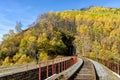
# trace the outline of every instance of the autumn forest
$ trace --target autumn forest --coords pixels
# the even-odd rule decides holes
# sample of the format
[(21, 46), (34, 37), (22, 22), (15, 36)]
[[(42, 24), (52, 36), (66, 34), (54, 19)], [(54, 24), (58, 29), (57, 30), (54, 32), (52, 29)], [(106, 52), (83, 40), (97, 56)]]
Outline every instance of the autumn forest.
[(82, 56), (96, 57), (107, 60), (113, 60), (116, 62), (120, 61), (120, 10), (119, 8), (115, 8), (95, 7), (87, 7), (89, 8), (84, 8), (77, 10), (69, 10), (61, 12), (50, 12), (40, 15), (34, 23), (30, 25), (28, 29), (24, 30), (20, 29), (22, 28), (22, 23), (18, 22), (15, 27), (16, 31), (16, 32), (10, 29), (8, 34), (4, 34), (2, 40), (3, 38), (3, 40), (0, 45), (0, 66), (8, 66), (33, 62), (35, 61), (35, 54), (38, 53), (39, 55), (39, 61), (42, 61), (54, 58), (58, 56), (58, 55), (63, 56), (70, 56), (74, 54), (70, 54), (69, 49), (69, 47), (73, 47), (73, 45), (76, 49), (77, 55)]

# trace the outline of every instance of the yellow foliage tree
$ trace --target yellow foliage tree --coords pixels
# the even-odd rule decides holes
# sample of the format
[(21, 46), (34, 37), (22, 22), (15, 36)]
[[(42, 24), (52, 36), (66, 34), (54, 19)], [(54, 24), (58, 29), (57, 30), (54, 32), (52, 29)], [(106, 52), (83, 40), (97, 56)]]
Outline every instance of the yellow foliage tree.
[(25, 54), (23, 55), (22, 55), (18, 61), (17, 60), (16, 64), (20, 64), (29, 63), (31, 60), (29, 56), (26, 56)]
[(14, 62), (18, 61), (22, 55), (23, 54), (17, 53), (15, 53), (17, 54), (13, 56), (13, 58)]
[(48, 60), (49, 57), (48, 57), (47, 53), (43, 52), (41, 52), (39, 56), (39, 60), (41, 61), (45, 61)]
[(5, 66), (9, 66), (14, 64), (12, 63), (10, 57), (9, 56), (4, 59), (6, 60), (4, 60), (2, 65)]
[(91, 51), (90, 56), (91, 58), (95, 58), (96, 57), (96, 53), (92, 52)]

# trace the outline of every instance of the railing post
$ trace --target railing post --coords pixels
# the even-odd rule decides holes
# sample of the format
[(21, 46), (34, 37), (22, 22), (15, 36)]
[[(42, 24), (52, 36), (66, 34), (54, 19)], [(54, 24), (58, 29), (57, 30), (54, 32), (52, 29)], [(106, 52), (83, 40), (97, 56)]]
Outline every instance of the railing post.
[(65, 70), (67, 67), (67, 59), (65, 62)]
[(68, 69), (70, 65), (70, 58), (68, 61)]
[(68, 69), (70, 65), (70, 58), (68, 61)]
[(70, 60), (68, 60), (68, 67), (66, 68), (69, 68), (70, 62), (69, 64)]
[(39, 80), (41, 80), (41, 64), (39, 62), (38, 67), (38, 76)]
[(70, 66), (72, 66), (72, 57), (70, 61)]
[(77, 63), (78, 61), (78, 57), (76, 55), (77, 59)]
[(74, 56), (73, 58), (73, 66), (74, 64)]
[(117, 64), (115, 64), (115, 69), (117, 73)]
[(65, 69), (65, 60), (64, 62), (64, 71)]
[(75, 56), (74, 58), (74, 65), (75, 63)]
[(69, 59), (67, 62), (67, 69), (69, 66)]
[(67, 70), (67, 65), (68, 59), (66, 62), (66, 68)]
[(63, 71), (63, 67), (62, 56), (61, 59), (61, 73)]
[(118, 73), (120, 76), (120, 65), (118, 61)]
[(28, 62), (26, 65), (26, 73), (28, 70)]
[(48, 61), (46, 61), (47, 65), (46, 66), (46, 78), (48, 78)]
[(72, 66), (72, 62), (71, 64), (72, 60), (72, 57), (70, 60), (70, 66)]
[(55, 72), (54, 60), (52, 62), (52, 76)]
[(54, 60), (54, 75), (56, 72), (56, 65)]
[(68, 61), (67, 59), (66, 62), (66, 68), (67, 70)]
[(74, 65), (76, 62), (76, 57), (74, 57)]
[(72, 57), (70, 61), (70, 66), (72, 66)]
[(60, 73), (60, 61), (58, 64), (58, 73)]
[(75, 62), (74, 65), (76, 62), (76, 55), (75, 58)]

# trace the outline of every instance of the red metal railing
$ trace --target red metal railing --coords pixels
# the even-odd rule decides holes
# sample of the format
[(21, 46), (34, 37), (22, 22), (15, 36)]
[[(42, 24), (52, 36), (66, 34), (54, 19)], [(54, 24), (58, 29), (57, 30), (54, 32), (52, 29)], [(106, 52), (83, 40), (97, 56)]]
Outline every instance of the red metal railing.
[(90, 58), (92, 59), (100, 63), (101, 63), (113, 71), (120, 75), (120, 61), (119, 63), (115, 62), (112, 60), (105, 60), (98, 58)]
[[(28, 80), (30, 79), (35, 80), (43, 80), (53, 75), (53, 74), (57, 74), (67, 69), (73, 65), (77, 62), (77, 56), (73, 56), (69, 57), (65, 57), (59, 58), (52, 60), (41, 62), (40, 63), (36, 65), (36, 64), (35, 62), (31, 63), (29, 63), (22, 65), (17, 65), (9, 67), (1, 67), (0, 70), (0, 75), (4, 75), (5, 76), (1, 76), (0, 79), (1, 80), (1, 79), (3, 80), (9, 78), (13, 79), (14, 80), (14, 78), (17, 79), (15, 78), (19, 79), (23, 79), (21, 78)], [(17, 76), (15, 77), (12, 76)], [(11, 73), (13, 74), (10, 74)]]
[(38, 74), (39, 78), (38, 76), (39, 80), (43, 80), (51, 76), (56, 73), (57, 74), (67, 69), (76, 63), (78, 59), (77, 60), (77, 56), (75, 56), (71, 57), (71, 58), (67, 60), (63, 60), (63, 58), (58, 59), (61, 61), (57, 63), (55, 63), (55, 60), (52, 60), (52, 64), (49, 64), (49, 61), (46, 62), (46, 66), (42, 67), (40, 65), (41, 63), (37, 64), (39, 65), (38, 67)]

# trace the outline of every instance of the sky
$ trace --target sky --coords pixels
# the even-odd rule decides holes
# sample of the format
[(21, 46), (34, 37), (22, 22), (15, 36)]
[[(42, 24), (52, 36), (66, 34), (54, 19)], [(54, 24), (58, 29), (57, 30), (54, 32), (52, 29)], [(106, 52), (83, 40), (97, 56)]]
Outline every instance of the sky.
[(37, 17), (46, 12), (52, 11), (56, 12), (57, 11), (61, 11), (75, 9), (79, 9), (91, 6), (98, 6), (109, 7), (120, 8), (120, 0), (0, 0), (0, 41), (2, 41), (2, 35), (8, 33), (10, 29), (15, 29), (16, 22), (21, 22), (23, 25), (22, 29), (25, 29), (29, 27), (29, 25), (36, 21)]

